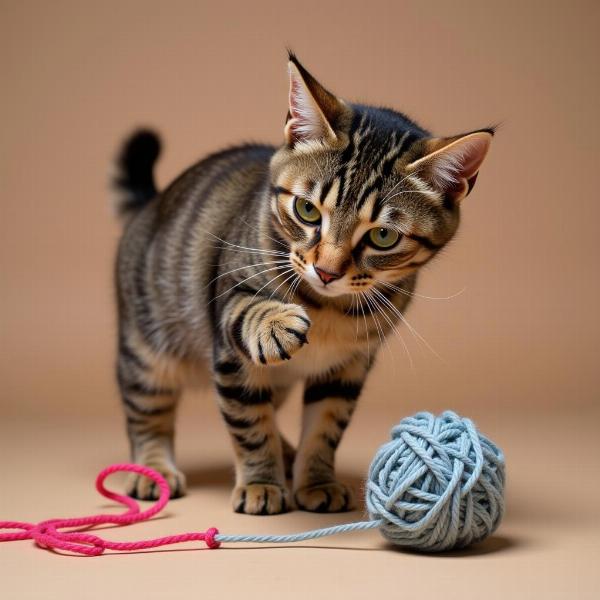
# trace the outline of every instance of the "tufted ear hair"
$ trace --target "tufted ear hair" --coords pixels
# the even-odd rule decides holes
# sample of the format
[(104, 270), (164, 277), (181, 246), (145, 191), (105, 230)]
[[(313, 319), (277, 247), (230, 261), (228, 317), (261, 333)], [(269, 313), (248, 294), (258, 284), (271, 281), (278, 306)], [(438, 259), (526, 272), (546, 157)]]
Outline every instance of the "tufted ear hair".
[(488, 151), (494, 131), (493, 129), (488, 129), (449, 138), (433, 138), (426, 141), (426, 155), (413, 162), (406, 167), (407, 171), (417, 173), (452, 202), (459, 202), (466, 197), (473, 187), (481, 165)]
[(336, 137), (335, 129), (338, 118), (344, 110), (344, 105), (337, 97), (325, 89), (300, 63), (294, 54), (290, 52), (288, 66), (290, 81), (288, 113), (284, 132), (287, 144), (293, 146), (299, 142), (314, 140), (335, 141)]

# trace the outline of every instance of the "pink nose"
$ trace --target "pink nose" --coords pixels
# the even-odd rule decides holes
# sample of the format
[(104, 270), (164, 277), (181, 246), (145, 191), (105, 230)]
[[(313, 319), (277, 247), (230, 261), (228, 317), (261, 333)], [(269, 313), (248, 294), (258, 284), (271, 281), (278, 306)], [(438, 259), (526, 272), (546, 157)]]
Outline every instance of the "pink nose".
[(314, 268), (315, 271), (323, 283), (326, 285), (332, 281), (336, 280), (343, 276), (343, 273), (332, 273), (324, 270), (320, 268), (315, 265)]

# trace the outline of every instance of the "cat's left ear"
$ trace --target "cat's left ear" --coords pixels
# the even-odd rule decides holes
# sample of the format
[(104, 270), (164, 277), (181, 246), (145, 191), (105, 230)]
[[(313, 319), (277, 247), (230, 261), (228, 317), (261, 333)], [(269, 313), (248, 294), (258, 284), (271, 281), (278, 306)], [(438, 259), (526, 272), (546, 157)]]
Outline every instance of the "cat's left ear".
[(287, 144), (293, 147), (296, 143), (314, 140), (334, 142), (337, 138), (335, 130), (338, 119), (345, 109), (343, 102), (327, 90), (303, 67), (294, 54), (290, 52), (288, 67), (290, 79), (289, 102), (288, 113), (284, 132)]
[(481, 165), (488, 151), (494, 132), (492, 128), (450, 138), (433, 138), (425, 141), (425, 155), (405, 167), (408, 172), (417, 174), (439, 191), (448, 199), (454, 202), (460, 202), (472, 190)]

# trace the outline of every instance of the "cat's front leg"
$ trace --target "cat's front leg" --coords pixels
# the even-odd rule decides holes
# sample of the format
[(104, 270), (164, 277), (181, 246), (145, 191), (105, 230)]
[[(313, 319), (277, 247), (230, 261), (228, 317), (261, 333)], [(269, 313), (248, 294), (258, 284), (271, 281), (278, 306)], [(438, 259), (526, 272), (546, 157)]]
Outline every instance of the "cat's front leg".
[(249, 514), (275, 514), (286, 512), (290, 507), (290, 499), (286, 483), (281, 437), (276, 424), (272, 390), (268, 387), (253, 385), (244, 372), (244, 366), (234, 355), (224, 358), (221, 352), (221, 358), (215, 362), (215, 381), (219, 399), (219, 407), (230, 434), (235, 453), (236, 477), (236, 485), (232, 497), (233, 508), (237, 512)]
[(230, 433), (236, 457), (236, 485), (233, 495), (234, 511), (249, 514), (276, 514), (290, 510), (290, 499), (286, 484), (286, 457), (289, 464), (293, 459), (293, 448), (282, 440), (275, 421), (275, 411), (277, 407), (277, 391), (268, 386), (267, 366), (288, 360), (307, 342), (306, 335), (310, 326), (310, 321), (304, 309), (296, 304), (289, 304), (248, 293), (239, 292), (231, 295), (223, 307), (220, 320), (220, 336), (215, 348), (215, 379), (221, 411)]
[(304, 397), (302, 434), (294, 466), (294, 498), (299, 509), (316, 512), (340, 512), (355, 508), (354, 492), (346, 485), (336, 480), (334, 465), (335, 453), (351, 417), (368, 371), (368, 360), (361, 353), (345, 366), (321, 378), (308, 380), (305, 386)]
[[(290, 510), (290, 499), (286, 481), (283, 442), (275, 421), (279, 390), (271, 388), (267, 372), (269, 364), (288, 360), (305, 342), (310, 323), (303, 307), (241, 293), (234, 295), (225, 306), (220, 321), (222, 335), (216, 344), (214, 370), (220, 408), (231, 437), (236, 457), (236, 485), (232, 498), (234, 511), (249, 514), (276, 514)], [(287, 454), (294, 451), (290, 448), (286, 448)]]

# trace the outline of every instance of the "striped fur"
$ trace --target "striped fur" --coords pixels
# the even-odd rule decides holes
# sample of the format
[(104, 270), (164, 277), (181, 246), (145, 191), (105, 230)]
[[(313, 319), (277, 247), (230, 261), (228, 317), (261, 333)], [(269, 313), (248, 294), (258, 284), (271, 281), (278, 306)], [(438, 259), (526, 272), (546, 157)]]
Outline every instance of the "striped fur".
[[(418, 272), (453, 237), (459, 222), (460, 201), (471, 189), (489, 143), (490, 129), (451, 138), (435, 138), (399, 112), (347, 103), (324, 89), (292, 55), (290, 59), (290, 104), (284, 144), (279, 148), (263, 145), (239, 146), (211, 155), (186, 171), (162, 192), (156, 192), (151, 169), (160, 149), (157, 138), (146, 130), (128, 141), (120, 158), (121, 213), (127, 218), (117, 257), (116, 278), (119, 315), (118, 375), (133, 460), (160, 470), (167, 478), (174, 496), (185, 492), (185, 477), (177, 469), (173, 452), (175, 409), (182, 390), (204, 369), (211, 373), (223, 421), (230, 435), (236, 458), (236, 485), (233, 495), (233, 509), (250, 514), (276, 514), (294, 506), (310, 511), (342, 511), (354, 507), (352, 491), (335, 479), (334, 457), (383, 337), (394, 331), (411, 298)], [(280, 435), (274, 416), (297, 379), (305, 383), (302, 433), (297, 450)], [(143, 478), (129, 480), (129, 493), (141, 498), (156, 498), (157, 490)], [(397, 240), (388, 248), (376, 245), (383, 240)], [(286, 476), (293, 478), (292, 495), (286, 485)]]

